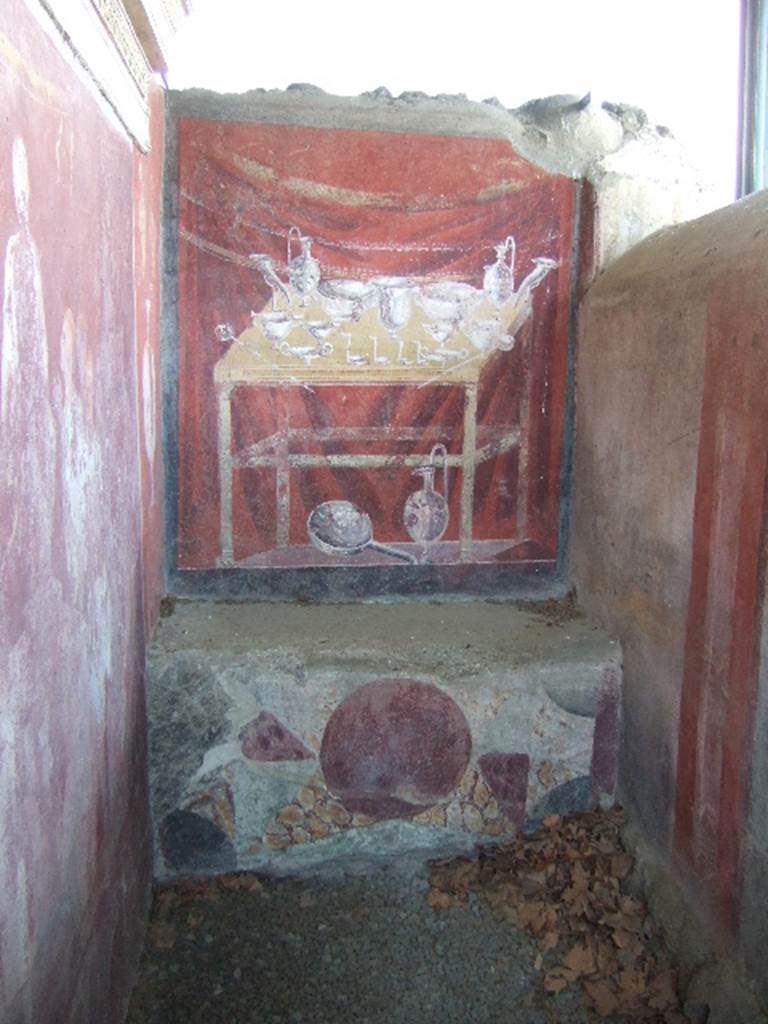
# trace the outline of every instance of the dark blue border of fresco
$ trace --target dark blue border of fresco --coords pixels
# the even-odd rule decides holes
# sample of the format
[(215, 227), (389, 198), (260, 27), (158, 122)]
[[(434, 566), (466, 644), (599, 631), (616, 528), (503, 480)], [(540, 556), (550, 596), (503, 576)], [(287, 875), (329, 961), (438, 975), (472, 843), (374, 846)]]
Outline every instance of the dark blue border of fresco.
[(195, 90), (166, 93), (162, 237), (161, 241), (162, 299), (161, 357), (165, 478), (165, 564), (167, 592), (180, 597), (313, 602), (337, 602), (360, 600), (467, 598), (513, 598), (562, 596), (567, 586), (573, 433), (577, 290), (582, 183), (576, 182), (566, 400), (560, 486), (561, 498), (557, 564), (543, 566), (539, 563), (507, 565), (458, 565), (317, 567), (297, 569), (231, 569), (179, 570), (176, 565), (179, 485), (178, 400), (178, 348), (179, 326), (178, 293), (178, 196), (177, 120), (191, 118), (219, 121), (258, 122), (258, 97), (218, 95)]

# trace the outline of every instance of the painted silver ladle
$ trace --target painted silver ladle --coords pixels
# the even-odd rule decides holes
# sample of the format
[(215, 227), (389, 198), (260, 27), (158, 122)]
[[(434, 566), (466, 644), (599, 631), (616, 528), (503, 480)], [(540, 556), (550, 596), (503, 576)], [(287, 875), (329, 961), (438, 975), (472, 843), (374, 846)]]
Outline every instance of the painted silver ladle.
[(373, 531), (370, 517), (351, 502), (339, 500), (322, 502), (309, 515), (307, 524), (308, 534), (313, 545), (325, 554), (350, 556), (355, 555), (368, 548), (417, 565), (416, 556), (392, 547), (378, 543), (373, 538)]

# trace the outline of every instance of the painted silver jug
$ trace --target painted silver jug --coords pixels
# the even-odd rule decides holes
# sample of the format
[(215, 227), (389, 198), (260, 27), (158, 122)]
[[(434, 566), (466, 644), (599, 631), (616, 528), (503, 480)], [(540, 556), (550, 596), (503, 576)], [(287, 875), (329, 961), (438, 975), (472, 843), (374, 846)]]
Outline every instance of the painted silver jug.
[(495, 246), (497, 261), (484, 267), (483, 287), (485, 292), (497, 306), (502, 306), (514, 295), (514, 269), (516, 250), (516, 245), (513, 237), (509, 235), (503, 244)]
[[(429, 546), (439, 540), (444, 534), (449, 522), (447, 449), (442, 443), (432, 447), (429, 464), (415, 470), (414, 473), (423, 477), (423, 487), (410, 495), (406, 501), (403, 514), (405, 528), (411, 538), (422, 547), (422, 562), (427, 560)], [(443, 471), (443, 494), (439, 493), (435, 488), (435, 477), (441, 463)]]
[[(312, 238), (302, 235), (299, 229), (294, 226), (289, 229), (287, 244), (287, 260), (289, 280), (291, 285), (305, 304), (310, 294), (317, 289), (321, 275), (320, 262), (311, 255)], [(300, 251), (296, 256), (292, 255), (292, 244), (295, 238), (300, 247)]]

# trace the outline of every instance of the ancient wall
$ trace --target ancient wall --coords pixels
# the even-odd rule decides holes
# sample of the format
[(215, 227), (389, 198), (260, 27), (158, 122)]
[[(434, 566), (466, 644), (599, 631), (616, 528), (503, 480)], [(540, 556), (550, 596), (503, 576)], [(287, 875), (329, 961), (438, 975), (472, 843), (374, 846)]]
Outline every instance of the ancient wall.
[(735, 205), (647, 239), (610, 267), (591, 289), (582, 311), (578, 358), (573, 525), (573, 577), (582, 603), (620, 636), (624, 654), (625, 692), (622, 779), (624, 793), (648, 834), (676, 868), (693, 901), (731, 952), (736, 944), (767, 995), (763, 976), (765, 924), (757, 909), (766, 900), (765, 732), (755, 725), (765, 719), (763, 632), (766, 467), (768, 455), (768, 292), (764, 271), (768, 248), (768, 197), (762, 192)]
[(40, 5), (11, 0), (0, 9), (0, 222), (2, 321), (0, 340), (0, 800), (0, 1018), (8, 1024), (88, 1024), (121, 1019), (142, 938), (150, 871), (145, 759), (144, 644), (157, 602), (160, 544), (157, 513), (162, 501), (157, 453), (158, 225), (162, 98), (154, 98), (154, 151), (140, 154)]

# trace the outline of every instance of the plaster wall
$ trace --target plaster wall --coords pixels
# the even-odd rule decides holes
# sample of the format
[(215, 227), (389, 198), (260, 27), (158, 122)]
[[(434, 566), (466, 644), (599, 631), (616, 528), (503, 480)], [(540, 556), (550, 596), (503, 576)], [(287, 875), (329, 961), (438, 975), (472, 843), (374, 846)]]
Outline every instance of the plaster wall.
[(153, 100), (157, 149), (149, 156), (134, 154), (133, 146), (37, 4), (11, 0), (0, 7), (0, 290), (2, 297), (0, 360), (0, 759), (0, 1018), (7, 1024), (81, 1024), (122, 1020), (142, 937), (150, 874), (146, 779), (143, 675), (145, 637), (156, 607), (159, 582), (159, 468), (156, 454), (157, 282), (160, 99)]
[(730, 951), (737, 947), (768, 995), (757, 965), (764, 962), (763, 925), (753, 908), (766, 903), (766, 843), (764, 731), (755, 730), (755, 708), (765, 715), (764, 657), (759, 653), (762, 624), (766, 459), (768, 431), (768, 291), (764, 271), (768, 248), (768, 196), (761, 194), (687, 224), (661, 231), (625, 254), (594, 283), (582, 307), (576, 379), (572, 574), (583, 606), (618, 634), (624, 651), (625, 696), (621, 786), (648, 835), (675, 868), (698, 912), (707, 919)]

